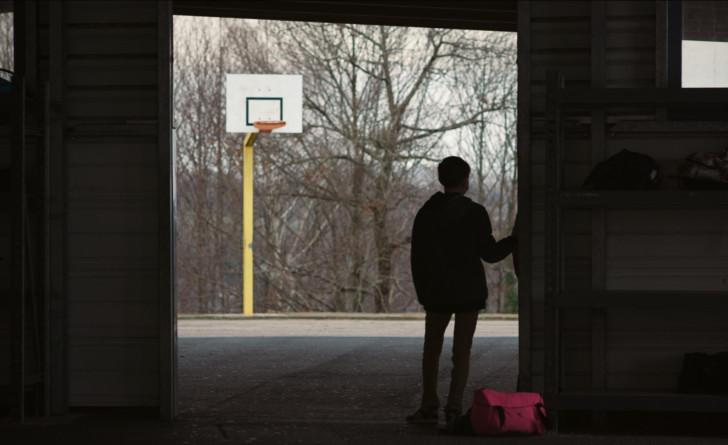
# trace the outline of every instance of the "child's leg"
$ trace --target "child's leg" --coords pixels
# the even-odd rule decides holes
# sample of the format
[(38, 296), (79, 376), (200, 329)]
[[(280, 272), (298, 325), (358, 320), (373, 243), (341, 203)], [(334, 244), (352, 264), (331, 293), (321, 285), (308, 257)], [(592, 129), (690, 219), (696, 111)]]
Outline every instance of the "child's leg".
[(426, 312), (425, 333), (422, 364), (423, 388), (421, 408), (427, 410), (437, 410), (439, 406), (439, 399), (437, 393), (439, 361), (443, 343), (444, 333), (450, 320), (452, 314), (448, 313), (442, 313)]
[(446, 411), (453, 412), (459, 414), (462, 410), (462, 402), (464, 390), (468, 379), (470, 355), (474, 332), (477, 324), (478, 316), (478, 311), (470, 312), (457, 313), (455, 317), (455, 327), (453, 343), (453, 354), (452, 356), (453, 366), (450, 389), (447, 402)]

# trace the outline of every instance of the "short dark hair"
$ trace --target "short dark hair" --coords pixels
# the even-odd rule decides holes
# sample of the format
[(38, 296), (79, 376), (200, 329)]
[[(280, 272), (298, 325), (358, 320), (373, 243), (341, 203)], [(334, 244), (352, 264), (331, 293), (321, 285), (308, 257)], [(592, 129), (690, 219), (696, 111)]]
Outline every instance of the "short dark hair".
[(469, 175), (471, 170), (469, 164), (461, 158), (456, 156), (450, 156), (443, 159), (438, 165), (438, 178), (440, 183), (447, 188), (455, 187), (461, 184)]

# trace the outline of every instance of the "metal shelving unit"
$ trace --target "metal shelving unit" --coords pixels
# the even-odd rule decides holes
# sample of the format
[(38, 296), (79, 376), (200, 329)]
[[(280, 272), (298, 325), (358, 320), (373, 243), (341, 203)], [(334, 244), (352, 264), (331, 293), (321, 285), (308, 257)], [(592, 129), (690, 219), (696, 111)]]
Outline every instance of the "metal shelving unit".
[[(728, 191), (718, 190), (593, 191), (566, 190), (562, 187), (565, 144), (565, 116), (567, 112), (601, 113), (604, 118), (606, 108), (624, 109), (637, 107), (641, 109), (665, 107), (698, 107), (715, 110), (728, 110), (728, 91), (715, 89), (684, 89), (564, 88), (564, 79), (556, 72), (549, 72), (547, 81), (546, 112), (547, 151), (546, 155), (545, 300), (545, 398), (554, 417), (554, 424), (558, 426), (558, 411), (569, 410), (589, 411), (600, 414), (609, 411), (728, 412), (728, 397), (672, 393), (609, 391), (606, 387), (606, 319), (610, 309), (621, 309), (677, 306), (683, 304), (685, 294), (708, 310), (728, 310), (728, 293), (720, 291), (660, 291), (656, 290), (612, 291), (604, 289), (604, 270), (600, 271), (601, 278), (592, 278), (592, 289), (581, 291), (565, 291), (563, 214), (566, 209), (592, 210), (593, 226), (601, 229), (602, 237), (592, 248), (604, 242), (604, 210), (609, 209), (678, 209), (682, 210), (709, 209), (728, 209)], [(592, 391), (563, 391), (564, 351), (560, 319), (561, 311), (568, 308), (592, 309)]]

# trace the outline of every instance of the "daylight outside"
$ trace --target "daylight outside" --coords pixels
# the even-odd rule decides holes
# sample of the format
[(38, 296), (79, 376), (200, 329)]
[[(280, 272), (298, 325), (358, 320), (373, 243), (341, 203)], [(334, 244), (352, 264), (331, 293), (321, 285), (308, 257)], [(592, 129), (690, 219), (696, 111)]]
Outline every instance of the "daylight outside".
[[(445, 156), (462, 156), (471, 166), (469, 198), (487, 207), (496, 240), (510, 235), (517, 210), (516, 127), (516, 33), (175, 16), (174, 22), (174, 131), (177, 156), (176, 272), (179, 314), (241, 313), (242, 134), (225, 132), (225, 74), (297, 74), (303, 77), (303, 131), (299, 134), (274, 134), (259, 138), (255, 146), (254, 181), (254, 312), (339, 312), (390, 313), (420, 311), (410, 274), (410, 238), (415, 211), (440, 188), (436, 172), (437, 163)], [(496, 264), (485, 264), (489, 288), (487, 312), (518, 312), (517, 285), (510, 257)]]

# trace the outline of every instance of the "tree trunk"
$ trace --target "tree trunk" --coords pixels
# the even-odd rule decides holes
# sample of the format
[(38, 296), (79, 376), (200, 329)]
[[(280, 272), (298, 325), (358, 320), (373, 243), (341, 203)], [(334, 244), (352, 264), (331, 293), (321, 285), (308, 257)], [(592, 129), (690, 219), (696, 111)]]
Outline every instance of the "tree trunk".
[(392, 259), (394, 251), (388, 239), (386, 221), (386, 214), (380, 210), (374, 211), (374, 235), (377, 253), (377, 283), (375, 297), (375, 312), (380, 313), (389, 312), (390, 308), (389, 306), (391, 293), (392, 265)]
[(206, 300), (206, 269), (204, 257), (205, 253), (205, 245), (204, 241), (206, 233), (203, 230), (203, 218), (201, 214), (202, 209), (197, 209), (195, 216), (197, 230), (194, 230), (193, 235), (196, 239), (196, 248), (193, 254), (194, 258), (191, 262), (194, 264), (193, 269), (196, 275), (196, 289), (198, 306), (197, 313), (206, 313), (207, 309)]
[[(350, 283), (350, 288), (354, 289), (352, 301), (352, 312), (363, 312), (364, 308), (364, 299), (365, 295), (363, 291), (365, 261), (363, 235), (366, 229), (364, 226), (363, 210), (360, 203), (363, 195), (363, 187), (365, 171), (362, 164), (358, 163), (353, 166), (352, 184), (351, 195), (355, 202), (351, 207), (350, 231), (352, 238), (352, 249), (348, 254), (353, 256)], [(363, 158), (363, 148), (358, 147), (357, 150), (360, 159)]]

